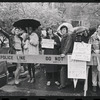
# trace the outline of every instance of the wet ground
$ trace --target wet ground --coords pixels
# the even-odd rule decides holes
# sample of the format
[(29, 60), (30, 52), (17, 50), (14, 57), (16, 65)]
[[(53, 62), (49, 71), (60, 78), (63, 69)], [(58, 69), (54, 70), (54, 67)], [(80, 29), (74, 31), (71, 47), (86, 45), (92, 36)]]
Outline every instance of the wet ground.
[[(73, 83), (65, 88), (60, 90), (59, 90), (57, 85), (53, 84), (49, 85), (51, 86), (46, 86), (46, 78), (45, 73), (42, 69), (38, 69), (36, 72), (36, 79), (35, 83), (28, 83), (27, 80), (28, 82), (28, 77), (22, 78), (20, 78), (20, 82), (21, 81), (19, 85), (15, 86), (17, 85), (14, 85), (14, 80), (8, 80), (8, 84), (0, 88), (0, 96), (83, 96), (84, 92), (83, 90), (84, 82), (83, 80), (79, 80), (77, 85), (76, 89), (74, 89), (73, 84)], [(100, 94), (99, 92), (93, 93), (95, 92), (90, 91), (92, 90), (90, 88), (87, 93), (87, 96), (99, 96)]]

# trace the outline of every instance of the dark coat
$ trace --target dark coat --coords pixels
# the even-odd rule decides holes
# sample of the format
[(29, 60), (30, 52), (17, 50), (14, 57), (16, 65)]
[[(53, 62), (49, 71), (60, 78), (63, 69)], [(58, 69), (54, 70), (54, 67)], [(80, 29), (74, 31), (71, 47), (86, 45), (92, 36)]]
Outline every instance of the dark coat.
[(61, 43), (61, 47), (60, 52), (61, 54), (65, 54), (65, 55), (69, 53), (72, 53), (73, 48), (72, 43), (73, 45), (72, 40), (72, 36), (68, 34), (66, 34), (66, 35), (62, 37)]
[[(50, 49), (48, 48), (44, 49), (44, 54), (47, 55), (59, 55), (59, 51), (60, 47), (61, 44), (59, 39), (57, 35), (56, 37), (55, 34), (52, 39), (58, 44), (56, 45), (54, 45), (54, 49)], [(51, 64), (47, 64), (45, 65), (46, 67), (46, 72), (56, 72), (61, 69), (60, 68), (60, 67), (56, 65)], [(46, 39), (51, 39), (48, 37), (46, 37)]]

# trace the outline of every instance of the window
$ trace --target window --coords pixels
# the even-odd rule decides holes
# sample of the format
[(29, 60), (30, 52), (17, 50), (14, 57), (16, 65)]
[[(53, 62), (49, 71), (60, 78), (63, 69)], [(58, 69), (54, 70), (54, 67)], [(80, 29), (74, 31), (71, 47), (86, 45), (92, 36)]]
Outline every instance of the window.
[(72, 26), (74, 27), (81, 26), (82, 22), (80, 21), (71, 21)]

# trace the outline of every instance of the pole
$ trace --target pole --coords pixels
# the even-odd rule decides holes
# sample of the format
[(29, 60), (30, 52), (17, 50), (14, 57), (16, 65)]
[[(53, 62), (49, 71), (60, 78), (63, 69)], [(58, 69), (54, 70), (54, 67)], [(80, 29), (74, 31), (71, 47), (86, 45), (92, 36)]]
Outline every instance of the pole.
[(89, 68), (91, 67), (87, 66), (86, 73), (87, 75), (85, 76), (87, 76), (85, 80), (84, 89), (84, 95), (85, 97), (88, 89), (88, 76)]

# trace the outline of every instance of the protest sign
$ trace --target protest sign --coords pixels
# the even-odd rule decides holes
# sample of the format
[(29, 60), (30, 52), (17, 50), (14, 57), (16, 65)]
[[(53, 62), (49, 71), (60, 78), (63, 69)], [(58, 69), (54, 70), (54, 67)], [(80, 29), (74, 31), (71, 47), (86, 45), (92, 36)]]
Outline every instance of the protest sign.
[(54, 47), (54, 40), (50, 39), (42, 39), (42, 48), (49, 48), (53, 49)]
[(82, 61), (74, 60), (71, 59), (71, 55), (68, 55), (68, 78), (81, 79), (86, 79), (86, 61)]
[(91, 44), (89, 44), (82, 42), (76, 42), (75, 41), (73, 50), (72, 55), (72, 59), (75, 60), (89, 61), (91, 60)]

